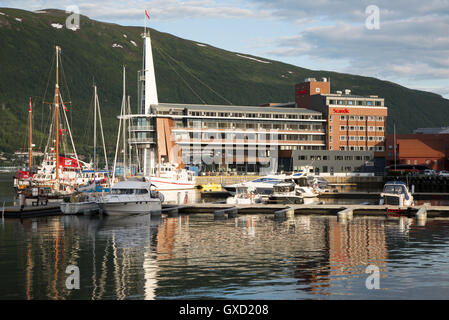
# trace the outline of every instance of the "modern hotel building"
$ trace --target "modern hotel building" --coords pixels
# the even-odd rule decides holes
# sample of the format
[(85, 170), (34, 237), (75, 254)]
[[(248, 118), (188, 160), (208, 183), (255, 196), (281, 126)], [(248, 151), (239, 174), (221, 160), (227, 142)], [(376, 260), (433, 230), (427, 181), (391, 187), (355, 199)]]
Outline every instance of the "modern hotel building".
[(381, 155), (384, 150), (385, 119), (387, 115), (387, 109), (384, 105), (384, 99), (373, 96), (364, 97), (352, 95), (348, 92), (331, 94), (329, 82), (325, 79), (321, 81), (310, 79), (296, 86), (296, 103), (268, 104), (264, 106), (235, 106), (158, 103), (150, 36), (147, 32), (144, 36), (144, 68), (139, 74), (139, 114), (129, 115), (124, 114), (119, 118), (131, 120), (127, 127), (129, 139), (130, 154), (134, 151), (137, 156), (138, 171), (146, 175), (159, 163), (170, 162), (183, 166), (196, 167), (203, 172), (245, 172), (260, 173), (265, 167), (265, 172), (288, 171), (293, 169), (292, 153), (298, 154), (302, 151), (323, 151), (327, 150), (352, 151), (374, 151)]

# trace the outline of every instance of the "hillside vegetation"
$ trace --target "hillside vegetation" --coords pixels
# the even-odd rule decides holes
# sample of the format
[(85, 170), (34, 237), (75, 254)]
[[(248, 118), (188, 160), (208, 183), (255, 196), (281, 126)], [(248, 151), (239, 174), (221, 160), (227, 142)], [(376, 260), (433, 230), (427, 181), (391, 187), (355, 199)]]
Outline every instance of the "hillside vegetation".
[[(0, 151), (11, 152), (25, 146), (26, 136), (26, 123), (29, 97), (33, 97), (35, 114), (34, 119), (37, 144), (41, 145), (48, 120), (48, 105), (42, 102), (52, 101), (54, 86), (54, 46), (59, 45), (62, 49), (63, 72), (61, 89), (66, 101), (71, 101), (69, 115), (77, 147), (81, 152), (88, 153), (91, 147), (93, 82), (97, 84), (109, 151), (113, 151), (122, 97), (122, 65), (127, 66), (127, 91), (131, 98), (133, 111), (137, 112), (137, 72), (142, 66), (142, 28), (124, 26), (96, 21), (82, 15), (80, 29), (76, 31), (65, 29), (66, 13), (58, 10), (47, 10), (43, 13), (30, 12), (16, 9), (0, 8), (0, 82)], [(384, 98), (389, 109), (388, 129), (391, 133), (395, 121), (398, 134), (410, 132), (416, 127), (441, 126), (449, 124), (449, 101), (436, 94), (406, 88), (394, 83), (373, 78), (326, 71), (311, 70), (279, 62), (239, 53), (244, 56), (268, 62), (264, 63), (239, 56), (235, 53), (184, 39), (151, 29), (152, 41), (158, 91), (159, 102), (229, 104), (220, 95), (235, 105), (258, 105), (269, 102), (285, 102), (294, 101), (294, 85), (309, 77), (326, 77), (331, 79), (332, 91), (350, 89), (355, 94), (363, 95), (374, 94)], [(218, 95), (201, 83), (197, 79), (216, 91)], [(55, 27), (58, 23), (64, 27)]]

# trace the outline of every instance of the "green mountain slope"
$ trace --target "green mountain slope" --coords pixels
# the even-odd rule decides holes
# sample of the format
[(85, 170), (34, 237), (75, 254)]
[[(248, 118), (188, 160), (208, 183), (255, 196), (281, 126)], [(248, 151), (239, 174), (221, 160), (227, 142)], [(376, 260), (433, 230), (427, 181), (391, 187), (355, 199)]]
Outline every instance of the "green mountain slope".
[[(26, 124), (29, 96), (33, 97), (36, 112), (34, 118), (36, 131), (43, 131), (48, 120), (48, 106), (42, 101), (52, 101), (54, 81), (54, 45), (61, 46), (64, 72), (62, 77), (66, 85), (61, 88), (66, 101), (71, 101), (70, 116), (77, 146), (80, 151), (87, 153), (92, 143), (91, 132), (93, 80), (97, 84), (109, 151), (113, 151), (122, 95), (122, 65), (127, 65), (127, 91), (131, 96), (133, 110), (137, 112), (137, 73), (142, 63), (142, 28), (124, 26), (96, 21), (82, 15), (80, 30), (74, 31), (65, 28), (66, 13), (58, 10), (48, 10), (44, 13), (36, 13), (16, 9), (0, 8), (0, 83), (0, 151), (10, 152), (26, 145)], [(326, 71), (314, 71), (262, 58), (252, 57), (271, 63), (263, 63), (241, 57), (234, 53), (180, 38), (151, 29), (159, 102), (225, 104), (229, 103), (200, 83), (197, 78), (235, 105), (257, 105), (269, 102), (283, 102), (294, 101), (294, 85), (309, 77), (327, 77), (331, 79), (332, 91), (350, 88), (354, 94), (374, 94), (385, 98), (389, 110), (388, 129), (391, 133), (394, 121), (398, 133), (406, 133), (417, 127), (440, 126), (449, 124), (449, 101), (436, 94), (410, 89), (393, 83), (372, 78)], [(55, 23), (63, 25), (60, 29), (53, 27)], [(38, 144), (43, 135), (39, 133)], [(114, 43), (122, 47), (113, 47)]]

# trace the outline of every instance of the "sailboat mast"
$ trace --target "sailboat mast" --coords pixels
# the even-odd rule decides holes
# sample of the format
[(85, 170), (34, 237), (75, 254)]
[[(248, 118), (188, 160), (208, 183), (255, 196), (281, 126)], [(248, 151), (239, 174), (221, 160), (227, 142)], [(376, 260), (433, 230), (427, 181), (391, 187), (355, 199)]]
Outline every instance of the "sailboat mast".
[(31, 98), (30, 96), (30, 100), (29, 119), (29, 167), (30, 177), (32, 173), (32, 103)]
[(123, 126), (123, 160), (124, 176), (126, 180), (126, 166), (127, 168), (126, 159), (126, 121), (125, 117), (126, 113), (126, 68), (127, 67), (123, 66), (123, 95), (122, 106), (123, 114), (122, 112)]
[(94, 167), (95, 171), (97, 169), (96, 156), (96, 147), (97, 129), (96, 127), (97, 123), (97, 88), (98, 87), (94, 86), (94, 152), (93, 159)]
[(56, 75), (55, 96), (55, 133), (56, 137), (55, 142), (55, 146), (56, 166), (56, 180), (59, 181), (59, 120), (59, 67), (59, 55), (60, 47), (56, 45)]

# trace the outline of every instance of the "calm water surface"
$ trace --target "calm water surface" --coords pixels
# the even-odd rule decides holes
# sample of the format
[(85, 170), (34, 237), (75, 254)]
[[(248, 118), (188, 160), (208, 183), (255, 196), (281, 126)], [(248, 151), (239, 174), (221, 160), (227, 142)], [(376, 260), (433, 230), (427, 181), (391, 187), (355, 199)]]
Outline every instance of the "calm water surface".
[[(0, 220), (0, 299), (407, 299), (449, 299), (449, 219), (428, 219), (426, 226), (417, 226), (412, 218), (359, 218), (343, 223), (331, 216), (297, 216), (291, 220), (275, 221), (271, 215), (246, 215), (235, 219), (217, 220), (211, 214), (184, 216), (172, 218), (143, 215), (128, 217), (103, 217), (63, 216), (18, 220), (10, 219)], [(368, 275), (365, 271), (368, 265), (377, 265), (380, 271), (380, 290), (368, 290), (365, 285)], [(80, 290), (66, 289), (66, 268), (70, 265), (78, 266), (80, 271)]]

